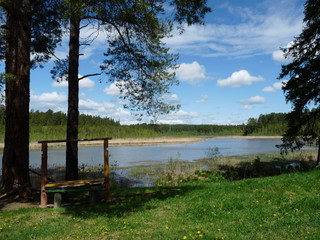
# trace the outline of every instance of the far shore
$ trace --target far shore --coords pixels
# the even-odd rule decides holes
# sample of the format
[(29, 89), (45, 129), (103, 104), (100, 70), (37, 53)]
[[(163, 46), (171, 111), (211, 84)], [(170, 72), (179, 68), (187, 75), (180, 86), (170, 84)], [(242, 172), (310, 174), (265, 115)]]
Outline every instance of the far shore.
[[(281, 136), (217, 136), (213, 137), (167, 137), (145, 138), (121, 138), (113, 139), (109, 140), (109, 147), (120, 146), (148, 146), (153, 145), (174, 144), (179, 144), (194, 143), (201, 142), (214, 139), (233, 138), (242, 139), (266, 139), (281, 138)], [(90, 142), (79, 142), (79, 146), (98, 146), (102, 145), (102, 141), (94, 141)], [(36, 142), (30, 142), (30, 150), (40, 150), (42, 145)], [(65, 143), (51, 143), (47, 146), (52, 147), (61, 147), (65, 146)], [(4, 148), (4, 143), (0, 143), (0, 148)]]

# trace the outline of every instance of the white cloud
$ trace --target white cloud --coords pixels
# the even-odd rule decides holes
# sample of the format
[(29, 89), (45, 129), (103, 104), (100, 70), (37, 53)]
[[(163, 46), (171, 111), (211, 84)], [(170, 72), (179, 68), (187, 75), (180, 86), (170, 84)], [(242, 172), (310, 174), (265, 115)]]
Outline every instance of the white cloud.
[(275, 92), (275, 90), (272, 86), (268, 86), (266, 87), (265, 87), (261, 90), (264, 92)]
[(192, 85), (195, 85), (205, 80), (206, 80), (205, 69), (205, 67), (204, 66), (199, 64), (199, 63), (195, 61), (190, 64), (188, 63), (181, 63), (178, 69), (176, 69), (176, 74), (179, 80), (187, 82)]
[(53, 91), (55, 92), (47, 93), (43, 93), (39, 95), (35, 95), (32, 91), (30, 97), (30, 109), (39, 110), (46, 110), (50, 109), (54, 111), (61, 111), (65, 112), (66, 110), (67, 98), (68, 98), (66, 94), (64, 93), (60, 93)]
[[(273, 52), (272, 55), (273, 60), (283, 63), (287, 63), (293, 60), (291, 59), (293, 58), (288, 57), (286, 58), (283, 51), (281, 50), (277, 50)], [(287, 44), (286, 48), (290, 47), (294, 44), (293, 43), (292, 41)]]
[(264, 87), (262, 90), (264, 92), (275, 92), (277, 90), (281, 90), (284, 85), (285, 87), (285, 85), (287, 81), (278, 81), (280, 82), (276, 82), (271, 86)]
[(276, 50), (278, 51), (274, 51), (272, 54), (273, 61), (274, 60), (280, 62), (286, 62), (289, 60), (287, 59), (286, 59), (282, 50)]
[(67, 95), (64, 93), (58, 93), (54, 91), (55, 92), (47, 93), (43, 93), (40, 95), (32, 95), (31, 93), (31, 100), (44, 102), (45, 103), (63, 102), (67, 100)]
[(172, 95), (167, 94), (162, 97), (164, 100), (166, 102), (170, 104), (176, 104), (180, 102), (180, 98), (175, 94), (170, 94)]
[[(93, 89), (95, 85), (95, 82), (92, 80), (88, 78), (84, 78), (79, 81), (79, 88), (84, 89), (84, 88), (89, 89)], [(62, 80), (60, 78), (59, 81), (54, 81), (52, 84), (53, 87), (60, 88), (68, 88), (68, 81), (65, 80), (65, 76)], [(84, 77), (83, 76), (79, 74), (78, 77), (80, 78)]]
[(244, 110), (249, 110), (253, 108), (253, 106), (251, 105), (244, 105), (240, 108)]
[(178, 110), (180, 111), (170, 113), (170, 114), (160, 116), (158, 120), (159, 123), (174, 124), (191, 123), (193, 118), (194, 119), (197, 118), (199, 115), (199, 113), (195, 112), (187, 112), (182, 110)]
[(201, 95), (201, 99), (200, 99), (195, 102), (201, 103), (205, 102), (209, 97), (208, 95)]
[[(228, 18), (233, 10), (232, 15), (239, 20), (229, 24), (206, 24), (205, 26), (193, 25), (185, 27), (185, 32), (181, 36), (176, 31), (173, 38), (166, 39), (166, 43), (175, 51), (191, 55), (216, 57), (219, 56), (242, 57), (247, 57), (265, 54), (270, 54), (286, 44), (301, 32), (303, 15), (303, 5), (301, 4), (298, 9), (295, 1), (290, 0), (278, 1), (275, 7), (274, 1), (266, 0), (259, 3), (260, 7), (255, 11), (242, 7), (235, 9), (230, 9), (227, 15)], [(226, 20), (220, 22), (231, 22)]]
[(280, 80), (279, 82), (275, 82), (273, 85), (274, 88), (280, 90), (281, 90), (284, 85), (285, 87), (285, 85), (287, 81), (283, 81), (281, 82)]
[(56, 88), (68, 88), (68, 82), (66, 80), (62, 80), (62, 81), (60, 80), (58, 81), (53, 81), (52, 86)]
[(217, 82), (218, 86), (223, 87), (239, 87), (245, 85), (250, 85), (254, 82), (264, 81), (262, 80), (264, 79), (260, 76), (256, 77), (255, 76), (251, 76), (247, 70), (240, 70), (240, 71), (232, 73), (232, 75), (226, 79), (219, 79)]
[(121, 95), (120, 92), (119, 88), (117, 87), (115, 83), (112, 83), (112, 84), (104, 89), (104, 93), (107, 95), (114, 96), (119, 96)]
[[(116, 105), (112, 103), (106, 102), (97, 102), (93, 100), (85, 98), (85, 96), (81, 95), (79, 101), (79, 109), (80, 113), (97, 116), (98, 115), (102, 117), (107, 116), (116, 120), (121, 120), (121, 124), (137, 123), (136, 119), (131, 113)], [(31, 92), (30, 100), (30, 109), (42, 111), (46, 111), (50, 109), (54, 111), (58, 111), (67, 112), (67, 95), (64, 93), (53, 92), (49, 93), (44, 93), (37, 95)]]
[[(82, 88), (93, 89), (95, 85), (95, 82), (92, 80), (88, 78), (84, 78), (80, 80), (79, 84), (79, 88)], [(79, 75), (79, 79), (80, 78), (84, 76)]]
[(248, 99), (242, 100), (239, 101), (240, 104), (246, 105), (261, 104), (265, 103), (266, 101), (264, 97), (259, 96), (255, 96)]

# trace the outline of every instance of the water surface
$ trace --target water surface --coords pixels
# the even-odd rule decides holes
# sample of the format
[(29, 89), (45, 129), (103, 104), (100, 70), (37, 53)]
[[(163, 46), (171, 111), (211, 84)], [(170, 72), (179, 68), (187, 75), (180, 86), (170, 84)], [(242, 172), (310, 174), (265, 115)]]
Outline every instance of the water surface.
[[(162, 162), (166, 162), (171, 159), (177, 159), (191, 161), (202, 158), (207, 157), (207, 152), (211, 149), (217, 147), (221, 155), (227, 156), (230, 155), (239, 155), (254, 154), (279, 151), (274, 145), (281, 143), (281, 139), (240, 139), (226, 138), (224, 139), (214, 139), (202, 142), (183, 144), (160, 145), (156, 146), (129, 146), (109, 147), (110, 159), (110, 164), (115, 164), (120, 167), (128, 167), (136, 165), (148, 165)], [(101, 145), (100, 147), (79, 147), (79, 164), (84, 164), (92, 166), (103, 165), (103, 149)], [(49, 166), (65, 166), (65, 148), (53, 148), (48, 150), (48, 162)], [(39, 167), (41, 162), (41, 151), (30, 152), (30, 165), (33, 167)], [(2, 162), (0, 162), (0, 169), (2, 166)], [(2, 153), (0, 157), (2, 158)]]

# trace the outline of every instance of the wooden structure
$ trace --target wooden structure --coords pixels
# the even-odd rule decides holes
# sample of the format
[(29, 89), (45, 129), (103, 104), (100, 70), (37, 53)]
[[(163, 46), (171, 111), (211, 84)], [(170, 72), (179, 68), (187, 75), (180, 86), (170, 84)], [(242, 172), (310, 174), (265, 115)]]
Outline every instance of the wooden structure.
[[(109, 163), (108, 142), (111, 138), (98, 138), (94, 139), (86, 139), (64, 140), (58, 140), (38, 141), (38, 143), (42, 145), (41, 150), (42, 148), (41, 165), (41, 196), (40, 207), (46, 207), (48, 203), (48, 197), (47, 192), (53, 192), (58, 193), (56, 192), (80, 191), (89, 191), (90, 193), (99, 190), (103, 190), (105, 193), (105, 199), (108, 200), (110, 196), (110, 179), (109, 175), (110, 171), (109, 167)], [(48, 183), (48, 144), (51, 143), (76, 142), (81, 142), (84, 141), (103, 141), (104, 143), (103, 147), (104, 155), (104, 178), (95, 180), (78, 180), (61, 182), (53, 183)], [(68, 189), (68, 187), (76, 187), (81, 186), (87, 187), (84, 189)], [(99, 188), (92, 188), (96, 185), (104, 185), (103, 189)], [(56, 188), (53, 190), (47, 189), (49, 188)]]

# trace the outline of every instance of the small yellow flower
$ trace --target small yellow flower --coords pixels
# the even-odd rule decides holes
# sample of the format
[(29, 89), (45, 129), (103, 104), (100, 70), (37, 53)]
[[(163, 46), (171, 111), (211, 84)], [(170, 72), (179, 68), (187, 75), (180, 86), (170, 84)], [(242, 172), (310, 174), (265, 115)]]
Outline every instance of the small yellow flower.
[(167, 226), (164, 228), (167, 230), (170, 228)]
[(273, 214), (274, 217), (278, 216), (276, 215), (278, 214)]
[(187, 236), (184, 236), (183, 239), (187, 239)]

